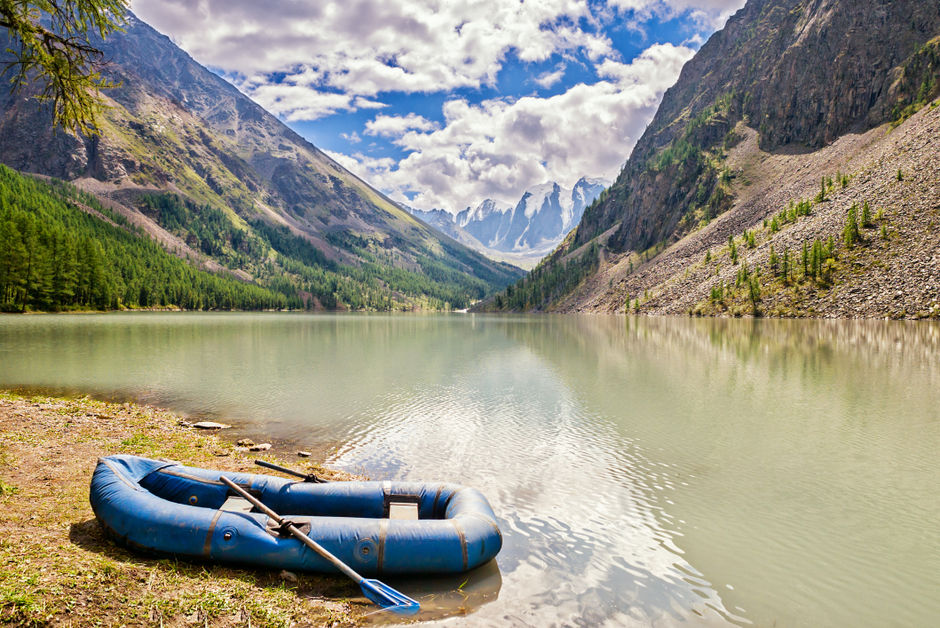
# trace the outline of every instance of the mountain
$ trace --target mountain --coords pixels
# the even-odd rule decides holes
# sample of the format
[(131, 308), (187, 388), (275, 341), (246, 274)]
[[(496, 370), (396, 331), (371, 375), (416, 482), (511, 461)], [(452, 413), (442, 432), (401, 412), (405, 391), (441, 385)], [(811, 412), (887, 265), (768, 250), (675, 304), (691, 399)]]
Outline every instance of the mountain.
[(474, 209), (467, 208), (456, 216), (457, 224), (489, 248), (505, 252), (519, 252), (546, 253), (558, 245), (579, 220), (585, 208), (603, 191), (608, 183), (600, 179), (581, 178), (572, 189), (566, 189), (554, 182), (547, 182), (526, 190), (514, 208), (499, 207), (493, 200), (487, 198)]
[[(52, 129), (50, 108), (29, 97), (29, 93), (10, 94), (0, 89), (0, 161), (17, 170), (72, 181), (178, 254), (205, 268), (264, 285), (285, 284), (308, 305), (353, 308), (461, 307), (520, 277), (522, 270), (490, 260), (427, 227), (316, 148), (218, 76), (203, 67), (163, 36), (130, 14), (125, 33), (116, 33), (100, 44), (106, 63), (101, 74), (119, 87), (103, 91), (108, 106), (100, 122), (100, 136), (80, 137)], [(209, 225), (237, 232), (233, 240), (211, 241)], [(5, 31), (0, 29), (0, 50), (10, 46)], [(261, 256), (265, 247), (276, 252)]]
[[(906, 286), (908, 279), (902, 266), (884, 263), (883, 256), (906, 258), (916, 267), (923, 263), (938, 277), (936, 209), (935, 99), (940, 89), (940, 5), (912, 0), (873, 3), (856, 0), (750, 0), (688, 61), (612, 186), (587, 208), (576, 230), (526, 279), (525, 288), (495, 300), (493, 305), (521, 309), (624, 311), (630, 298), (630, 308), (665, 313), (880, 316), (929, 316), (939, 287), (929, 280), (926, 290), (892, 290), (889, 299), (876, 286)], [(800, 258), (796, 274), (779, 259), (782, 253)], [(895, 239), (931, 243), (926, 249), (896, 243)]]
[(505, 234), (508, 229), (508, 225), (512, 215), (512, 207), (498, 205), (493, 199), (486, 199), (473, 208), (468, 207), (457, 214), (454, 220), (459, 227), (469, 233), (488, 248), (497, 249)]
[(443, 233), (456, 240), (460, 241), (461, 235), (457, 226), (451, 213), (442, 209), (422, 210), (406, 206), (406, 210), (429, 225), (437, 229)]
[(492, 258), (504, 260), (525, 268), (530, 268), (542, 257), (555, 248), (576, 225), (586, 207), (600, 194), (609, 183), (602, 179), (582, 177), (570, 191), (554, 182), (549, 182), (527, 189), (514, 207), (502, 206), (492, 199), (486, 199), (473, 208), (468, 207), (454, 216), (447, 211), (438, 209), (428, 211), (406, 208), (413, 214), (451, 237)]

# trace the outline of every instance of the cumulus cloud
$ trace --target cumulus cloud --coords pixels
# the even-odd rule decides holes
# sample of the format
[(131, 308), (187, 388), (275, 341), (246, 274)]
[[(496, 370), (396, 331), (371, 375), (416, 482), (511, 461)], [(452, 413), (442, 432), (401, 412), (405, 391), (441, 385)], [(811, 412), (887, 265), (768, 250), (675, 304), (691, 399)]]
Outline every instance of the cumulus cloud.
[[(567, 78), (563, 64), (544, 71), (546, 61), (590, 65), (599, 79), (593, 84), (576, 84), (549, 98), (509, 96), (474, 102), (452, 96), (443, 105), (441, 124), (418, 115), (377, 115), (358, 131), (376, 138), (365, 150), (381, 153), (383, 140), (395, 143), (407, 155), (400, 161), (361, 153), (335, 156), (340, 162), (399, 201), (416, 194), (411, 203), (421, 208), (442, 207), (454, 211), (487, 197), (512, 204), (526, 187), (550, 179), (570, 186), (581, 175), (614, 177), (652, 115), (662, 96), (692, 52), (689, 46), (654, 45), (626, 64), (605, 31), (611, 25), (641, 28), (643, 19), (691, 16), (700, 27), (691, 29), (687, 43), (696, 47), (699, 35), (717, 28), (744, 0), (487, 0), (419, 0), (392, 2), (385, 0), (267, 0), (133, 0), (132, 9), (143, 19), (169, 35), (200, 62), (222, 70), (242, 91), (287, 121), (313, 120), (337, 113), (384, 108), (383, 95), (389, 92), (450, 94), (497, 87), (497, 77), (510, 57), (521, 63), (541, 64), (542, 73), (526, 84), (551, 88)], [(344, 139), (355, 144), (362, 139), (352, 128)]]
[(644, 20), (654, 16), (666, 19), (670, 19), (683, 14), (687, 14), (698, 23), (700, 27), (711, 31), (719, 29), (731, 15), (745, 5), (745, 0), (607, 0), (607, 5), (624, 13), (628, 13), (635, 20)]
[(628, 64), (605, 60), (600, 66), (606, 79), (590, 85), (578, 84), (550, 98), (490, 99), (474, 105), (463, 99), (448, 100), (443, 106), (444, 126), (432, 131), (399, 126), (400, 134), (392, 141), (409, 154), (396, 164), (369, 158), (360, 154), (339, 158), (344, 165), (398, 199), (414, 194), (411, 205), (426, 209), (437, 207), (455, 211), (489, 197), (505, 204), (515, 204), (524, 188), (549, 179), (570, 187), (582, 175), (614, 177), (653, 114), (665, 89), (675, 81), (683, 64), (694, 53), (690, 48), (656, 43)]
[(557, 68), (553, 71), (546, 72), (533, 79), (535, 83), (546, 89), (547, 89), (558, 83), (563, 77), (565, 73), (565, 69), (563, 66)]
[(365, 124), (365, 133), (371, 135), (376, 135), (388, 137), (399, 137), (411, 130), (425, 132), (437, 129), (439, 125), (419, 115), (412, 113), (405, 116), (394, 116), (380, 115)]
[[(592, 20), (589, 0), (539, 0), (535, 2), (507, 2), (503, 0), (389, 2), (385, 0), (355, 0), (304, 2), (293, 0), (267, 0), (262, 11), (254, 0), (133, 0), (133, 9), (145, 20), (171, 35), (199, 62), (222, 69), (233, 76), (252, 77), (239, 81), (239, 87), (263, 105), (277, 104), (277, 112), (292, 120), (306, 119), (362, 104), (354, 99), (341, 104), (330, 92), (369, 97), (386, 91), (434, 92), (493, 84), (510, 49), (522, 62), (542, 62), (557, 53), (579, 51), (593, 60), (612, 52), (611, 42), (603, 33), (578, 27), (582, 20)], [(296, 91), (327, 92), (327, 97), (310, 96), (310, 103), (297, 96), (273, 95), (264, 78), (278, 72), (278, 82), (290, 84)]]

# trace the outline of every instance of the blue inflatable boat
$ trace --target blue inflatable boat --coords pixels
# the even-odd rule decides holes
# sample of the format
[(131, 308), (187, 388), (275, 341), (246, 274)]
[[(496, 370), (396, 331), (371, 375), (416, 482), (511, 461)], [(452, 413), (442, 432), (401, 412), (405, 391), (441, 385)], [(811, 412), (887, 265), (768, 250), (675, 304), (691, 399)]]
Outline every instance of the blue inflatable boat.
[(489, 562), (500, 551), (502, 540), (493, 512), (484, 496), (474, 489), (451, 484), (365, 481), (317, 483), (291, 481), (267, 475), (213, 471), (134, 456), (117, 455), (100, 458), (91, 482), (90, 501), (97, 518), (110, 534), (129, 547), (170, 554), (281, 569), (334, 573), (337, 569), (231, 491), (219, 478), (224, 475), (278, 514), (287, 519), (353, 569), (365, 575), (459, 573)]

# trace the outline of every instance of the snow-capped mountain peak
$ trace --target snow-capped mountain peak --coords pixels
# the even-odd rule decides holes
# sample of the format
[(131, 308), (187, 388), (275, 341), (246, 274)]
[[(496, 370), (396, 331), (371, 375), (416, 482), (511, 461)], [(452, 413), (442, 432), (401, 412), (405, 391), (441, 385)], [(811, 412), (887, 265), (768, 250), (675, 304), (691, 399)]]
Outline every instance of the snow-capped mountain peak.
[(545, 208), (554, 205), (563, 209), (570, 204), (570, 200), (560, 193), (561, 189), (557, 183), (553, 182), (546, 182), (542, 184), (534, 186), (526, 190), (515, 211), (522, 207), (526, 218), (530, 219), (535, 215), (539, 213)]
[(550, 181), (528, 188), (514, 207), (503, 206), (492, 199), (485, 199), (474, 207), (468, 207), (454, 216), (438, 209), (427, 212), (411, 210), (414, 214), (452, 236), (463, 241), (475, 240), (482, 247), (501, 252), (536, 257), (550, 252), (577, 225), (585, 209), (609, 184), (603, 179), (581, 177), (572, 189), (562, 188), (558, 183)]
[(492, 199), (487, 198), (473, 208), (468, 207), (464, 210), (458, 213), (455, 220), (459, 227), (463, 227), (472, 222), (477, 222), (485, 220), (493, 214), (502, 214), (512, 211), (512, 206), (500, 206), (497, 202)]

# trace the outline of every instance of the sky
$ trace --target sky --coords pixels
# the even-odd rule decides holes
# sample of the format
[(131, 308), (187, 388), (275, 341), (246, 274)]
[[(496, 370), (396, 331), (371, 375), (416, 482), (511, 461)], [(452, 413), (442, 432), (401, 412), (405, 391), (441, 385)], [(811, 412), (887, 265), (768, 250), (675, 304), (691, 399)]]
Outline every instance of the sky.
[(582, 176), (614, 179), (654, 113), (665, 90), (675, 82), (683, 65), (745, 0), (339, 0), (132, 0), (131, 9), (140, 17), (360, 177), (398, 201), (423, 209), (442, 208), (455, 213), (488, 197), (505, 206), (515, 205), (526, 189), (550, 180), (570, 188)]

